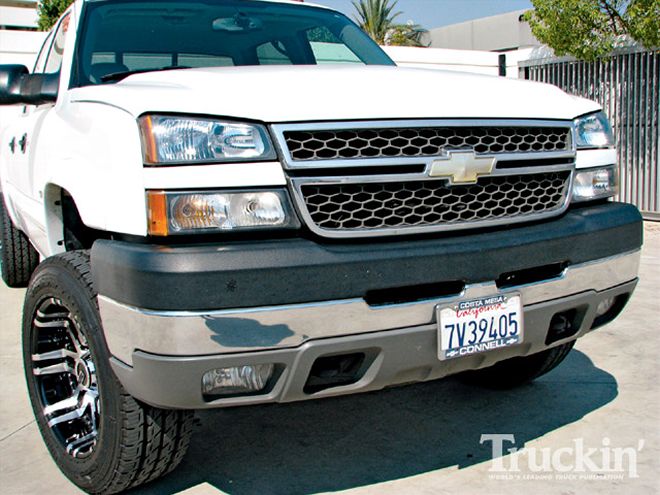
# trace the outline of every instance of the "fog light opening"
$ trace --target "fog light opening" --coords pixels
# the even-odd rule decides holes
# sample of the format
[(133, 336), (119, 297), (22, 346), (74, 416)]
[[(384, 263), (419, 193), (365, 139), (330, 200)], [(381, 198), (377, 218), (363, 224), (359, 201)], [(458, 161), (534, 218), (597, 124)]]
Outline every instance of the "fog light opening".
[(269, 387), (274, 376), (276, 368), (274, 363), (265, 364), (247, 365), (223, 368), (218, 368), (207, 371), (202, 378), (202, 392), (204, 396), (233, 396), (265, 393)]
[(626, 293), (617, 296), (605, 298), (597, 305), (595, 317), (591, 327), (593, 329), (600, 327), (609, 323), (615, 319), (623, 310), (630, 296), (630, 293)]
[(609, 297), (599, 302), (596, 309), (596, 318), (604, 315), (614, 306), (616, 299), (615, 297)]

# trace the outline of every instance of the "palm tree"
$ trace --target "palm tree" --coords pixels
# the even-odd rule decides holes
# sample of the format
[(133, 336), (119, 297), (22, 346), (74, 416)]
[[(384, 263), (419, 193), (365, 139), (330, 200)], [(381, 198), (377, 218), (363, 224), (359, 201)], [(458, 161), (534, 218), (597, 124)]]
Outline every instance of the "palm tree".
[(397, 4), (398, 0), (394, 0), (391, 4), (389, 0), (353, 0), (353, 5), (357, 11), (356, 20), (362, 29), (379, 44), (383, 44), (388, 31), (395, 26), (394, 20), (402, 13), (393, 11)]
[(384, 45), (422, 47), (426, 47), (429, 45), (423, 43), (424, 36), (428, 31), (412, 21), (409, 21), (405, 24), (399, 24), (393, 25), (387, 32), (384, 38)]

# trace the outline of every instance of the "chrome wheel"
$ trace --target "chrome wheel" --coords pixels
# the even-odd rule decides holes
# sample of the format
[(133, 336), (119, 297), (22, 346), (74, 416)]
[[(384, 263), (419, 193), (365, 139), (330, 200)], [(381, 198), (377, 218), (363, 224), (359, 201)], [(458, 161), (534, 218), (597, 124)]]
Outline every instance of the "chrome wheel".
[(93, 281), (89, 251), (72, 251), (49, 257), (39, 264), (28, 285), (23, 308), (22, 333), (22, 349), (29, 396), (40, 433), (55, 463), (65, 476), (85, 492), (103, 495), (119, 493), (167, 474), (179, 464), (189, 446), (193, 415), (191, 411), (164, 410), (136, 401), (122, 386), (111, 368), (111, 355), (106, 344)]
[(69, 310), (60, 299), (48, 298), (40, 303), (32, 319), (33, 334), (31, 352), (31, 369), (40, 401), (41, 410), (48, 426), (53, 432), (68, 454), (75, 458), (85, 458), (91, 454), (97, 442), (100, 407), (96, 368), (87, 341)]

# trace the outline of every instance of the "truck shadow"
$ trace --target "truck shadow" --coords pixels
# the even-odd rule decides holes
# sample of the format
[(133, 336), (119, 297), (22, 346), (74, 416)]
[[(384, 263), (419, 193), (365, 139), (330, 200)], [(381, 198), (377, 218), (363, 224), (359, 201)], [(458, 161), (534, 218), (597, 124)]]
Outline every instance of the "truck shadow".
[(141, 494), (172, 494), (205, 482), (229, 494), (299, 494), (337, 491), (411, 476), (452, 466), (462, 468), (492, 459), (490, 443), (478, 443), (483, 433), (510, 433), (515, 435), (517, 447), (582, 418), (617, 397), (617, 383), (612, 375), (596, 367), (584, 353), (574, 350), (556, 370), (532, 384), (511, 391), (499, 392), (470, 387), (453, 378), (359, 395), (290, 404), (259, 406), (201, 412), (188, 455), (177, 470), (165, 478), (133, 492)]

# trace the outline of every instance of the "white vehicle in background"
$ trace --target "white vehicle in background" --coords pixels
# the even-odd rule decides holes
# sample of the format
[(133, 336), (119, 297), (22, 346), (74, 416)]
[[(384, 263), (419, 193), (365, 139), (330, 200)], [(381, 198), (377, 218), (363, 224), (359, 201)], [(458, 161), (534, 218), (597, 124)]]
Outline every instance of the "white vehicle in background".
[(337, 11), (295, 2), (225, 0), (173, 1), (77, 0), (46, 39), (33, 72), (22, 66), (0, 66), (0, 105), (22, 105), (22, 113), (0, 135), (0, 174), (2, 189), (2, 277), (12, 287), (27, 287), (23, 324), (24, 360), (30, 398), (45, 443), (61, 471), (84, 491), (113, 494), (157, 478), (176, 468), (188, 446), (194, 409), (304, 400), (366, 391), (460, 373), (470, 382), (497, 388), (514, 387), (550, 371), (566, 357), (577, 338), (617, 317), (635, 288), (642, 237), (641, 218), (635, 207), (611, 201), (616, 192), (616, 155), (609, 123), (596, 103), (570, 96), (551, 86), (492, 77), (399, 68), (353, 23)]

